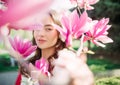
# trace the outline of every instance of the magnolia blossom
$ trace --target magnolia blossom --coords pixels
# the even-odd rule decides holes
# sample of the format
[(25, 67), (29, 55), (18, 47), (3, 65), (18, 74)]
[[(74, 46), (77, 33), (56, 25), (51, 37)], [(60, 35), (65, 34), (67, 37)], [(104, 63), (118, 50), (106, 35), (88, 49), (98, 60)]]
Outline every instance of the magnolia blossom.
[(0, 9), (0, 26), (2, 26), (6, 24), (7, 23), (9, 23), (10, 27), (16, 29), (30, 30), (34, 30), (33, 29), (29, 29), (28, 26), (33, 24), (38, 20), (40, 20), (41, 16), (44, 15), (45, 12), (48, 11), (49, 6), (50, 6), (53, 1), (54, 0), (31, 0), (33, 1), (27, 0), (6, 0), (8, 1), (4, 0), (7, 5), (4, 6), (6, 6), (6, 10), (2, 11)]
[(59, 27), (59, 26), (54, 24), (55, 28), (59, 31), (62, 37), (62, 39), (64, 39), (66, 43), (66, 46), (71, 46), (72, 44), (72, 40), (73, 38), (77, 38), (81, 36), (83, 32), (84, 33), (87, 32), (89, 29), (88, 25), (89, 26), (88, 24), (89, 20), (87, 13), (86, 12), (86, 11), (82, 13), (84, 14), (81, 14), (80, 18), (79, 15), (78, 15), (76, 10), (74, 11), (68, 16), (67, 17), (64, 13), (61, 20), (62, 26), (64, 28)]
[(86, 31), (86, 36), (84, 37), (84, 41), (88, 40), (92, 40), (90, 41), (97, 45), (103, 47), (105, 47), (105, 45), (101, 43), (110, 43), (114, 41), (106, 35), (108, 34), (107, 30), (111, 27), (111, 25), (107, 25), (109, 21), (109, 20), (107, 17), (106, 19), (104, 18), (99, 21), (96, 20), (91, 23), (91, 28), (87, 33)]
[(79, 18), (79, 16), (77, 12), (78, 11), (74, 11), (72, 16), (71, 19), (71, 20), (72, 34), (74, 38), (78, 39), (83, 33), (87, 32), (90, 28), (89, 29), (90, 25), (89, 23), (92, 21), (88, 16), (87, 12), (85, 10), (80, 16)]
[(43, 58), (39, 59), (41, 60), (36, 60), (35, 65), (38, 69), (39, 70), (44, 74), (48, 76), (50, 76), (50, 73), (48, 71), (49, 66), (45, 59)]
[(28, 56), (36, 50), (37, 46), (33, 46), (32, 43), (32, 42), (20, 39), (19, 37), (15, 37), (14, 39), (9, 38), (10, 43), (14, 50), (21, 54), (23, 57), (27, 57)]
[(91, 10), (95, 8), (89, 5), (97, 4), (96, 3), (100, 0), (70, 0), (71, 2), (77, 4), (80, 8), (84, 8), (86, 10)]

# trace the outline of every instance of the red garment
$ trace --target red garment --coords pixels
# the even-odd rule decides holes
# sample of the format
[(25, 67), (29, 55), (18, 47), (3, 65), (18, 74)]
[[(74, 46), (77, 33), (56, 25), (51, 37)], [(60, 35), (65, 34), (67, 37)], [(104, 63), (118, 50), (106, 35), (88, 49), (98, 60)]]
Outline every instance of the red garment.
[(21, 74), (19, 72), (16, 80), (15, 85), (20, 85), (21, 83)]

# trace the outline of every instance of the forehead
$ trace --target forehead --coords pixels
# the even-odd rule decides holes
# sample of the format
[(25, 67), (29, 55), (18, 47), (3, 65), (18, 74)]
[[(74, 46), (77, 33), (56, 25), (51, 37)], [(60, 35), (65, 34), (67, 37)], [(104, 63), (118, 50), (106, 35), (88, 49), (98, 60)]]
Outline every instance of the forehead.
[(54, 23), (51, 17), (47, 14), (45, 15), (41, 18), (41, 22), (43, 25), (50, 24)]

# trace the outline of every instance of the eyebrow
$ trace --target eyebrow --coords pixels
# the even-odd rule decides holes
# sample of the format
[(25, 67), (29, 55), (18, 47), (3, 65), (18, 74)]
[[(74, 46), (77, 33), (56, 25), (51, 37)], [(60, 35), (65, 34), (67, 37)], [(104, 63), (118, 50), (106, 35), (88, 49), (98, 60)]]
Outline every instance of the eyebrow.
[(49, 26), (53, 26), (51, 24), (48, 24), (44, 25), (44, 27)]

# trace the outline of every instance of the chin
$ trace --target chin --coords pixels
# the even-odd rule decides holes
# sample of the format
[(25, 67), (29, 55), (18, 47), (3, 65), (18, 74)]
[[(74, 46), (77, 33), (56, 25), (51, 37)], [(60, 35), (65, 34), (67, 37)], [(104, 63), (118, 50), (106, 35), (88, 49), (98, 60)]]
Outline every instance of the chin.
[(40, 49), (45, 49), (47, 47), (39, 46)]

